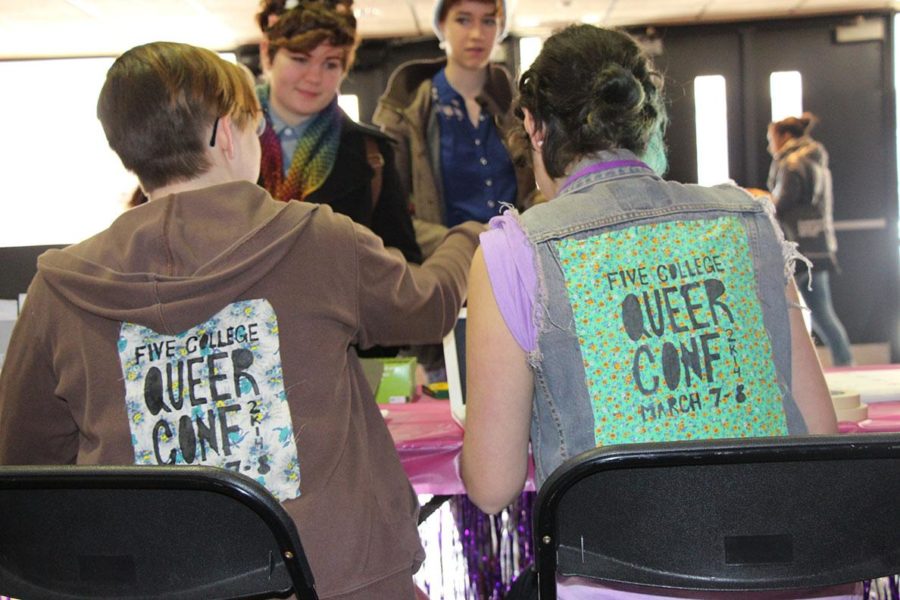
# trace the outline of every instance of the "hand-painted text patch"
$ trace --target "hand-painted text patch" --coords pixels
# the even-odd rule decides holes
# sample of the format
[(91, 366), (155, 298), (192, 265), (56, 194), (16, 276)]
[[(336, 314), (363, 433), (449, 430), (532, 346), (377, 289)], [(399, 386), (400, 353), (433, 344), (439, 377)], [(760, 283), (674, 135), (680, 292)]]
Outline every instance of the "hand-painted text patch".
[(233, 303), (202, 324), (175, 335), (165, 335), (135, 324), (122, 323), (118, 346), (125, 381), (127, 409), (136, 464), (200, 464), (230, 468), (256, 479), (282, 501), (300, 496), (300, 474), (293, 426), (283, 382), (277, 318), (271, 305), (264, 298)]
[(596, 445), (645, 441), (779, 435), (787, 434), (782, 399), (757, 292), (753, 262), (744, 225), (735, 217), (641, 225), (582, 239), (564, 239), (557, 246), (584, 363), (587, 388), (591, 397)]

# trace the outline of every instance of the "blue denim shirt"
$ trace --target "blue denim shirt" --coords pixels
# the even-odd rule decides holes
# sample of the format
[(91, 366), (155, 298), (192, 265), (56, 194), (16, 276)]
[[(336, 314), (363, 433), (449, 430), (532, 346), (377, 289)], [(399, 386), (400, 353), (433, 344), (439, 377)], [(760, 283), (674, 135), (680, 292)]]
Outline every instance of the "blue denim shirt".
[(500, 213), (502, 203), (515, 203), (517, 196), (516, 173), (509, 155), (491, 115), (483, 110), (476, 128), (470, 121), (463, 98), (449, 83), (443, 68), (433, 79), (433, 92), (440, 132), (440, 170), (442, 174), (443, 196), (445, 200), (445, 225), (451, 227), (469, 220), (485, 222)]
[(712, 188), (663, 181), (629, 152), (603, 153), (575, 167), (574, 173), (593, 163), (628, 162), (574, 179), (551, 201), (522, 213), (521, 223), (535, 250), (538, 284), (534, 318), (537, 328), (537, 349), (529, 358), (534, 368), (534, 399), (531, 437), (538, 485), (567, 458), (599, 445), (648, 441), (802, 434), (807, 429), (791, 393), (791, 346), (788, 308), (784, 293), (787, 263), (795, 258), (774, 223), (771, 206), (730, 185)]

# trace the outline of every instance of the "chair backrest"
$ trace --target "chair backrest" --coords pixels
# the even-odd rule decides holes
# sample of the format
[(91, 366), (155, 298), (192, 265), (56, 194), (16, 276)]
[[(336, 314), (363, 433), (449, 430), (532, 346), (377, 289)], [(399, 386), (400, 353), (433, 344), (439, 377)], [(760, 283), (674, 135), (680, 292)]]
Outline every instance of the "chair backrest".
[(50, 466), (46, 467), (0, 467), (0, 594), (18, 598), (65, 599), (78, 598), (154, 598), (189, 599), (285, 597), (293, 592), (300, 600), (317, 598), (312, 575), (293, 521), (273, 496), (255, 481), (233, 472), (211, 467), (128, 466), (124, 467)]
[(799, 589), (862, 581), (900, 572), (900, 435), (848, 435), (620, 445), (593, 449), (567, 461), (552, 474), (539, 491), (534, 514), (535, 557), (541, 600), (556, 598), (556, 574), (591, 578), (604, 582), (688, 590), (729, 591)]

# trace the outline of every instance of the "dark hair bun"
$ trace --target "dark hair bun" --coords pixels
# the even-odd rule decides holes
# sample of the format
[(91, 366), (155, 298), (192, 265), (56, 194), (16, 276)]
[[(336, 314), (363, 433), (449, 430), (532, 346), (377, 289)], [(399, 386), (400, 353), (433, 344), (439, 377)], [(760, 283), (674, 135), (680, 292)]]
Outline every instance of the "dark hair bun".
[(543, 128), (545, 133), (541, 154), (548, 174), (552, 177), (560, 177), (569, 165), (588, 155), (610, 149), (627, 149), (640, 156), (645, 152), (652, 136), (663, 133), (667, 121), (664, 101), (661, 94), (662, 80), (633, 38), (620, 31), (581, 24), (567, 27), (548, 38), (541, 52), (530, 68), (520, 79), (518, 105), (531, 113), (537, 126)]
[(603, 69), (594, 79), (590, 92), (593, 97), (593, 107), (602, 117), (607, 118), (618, 115), (630, 117), (640, 110), (645, 98), (645, 92), (640, 83), (632, 73), (619, 64), (612, 64)]

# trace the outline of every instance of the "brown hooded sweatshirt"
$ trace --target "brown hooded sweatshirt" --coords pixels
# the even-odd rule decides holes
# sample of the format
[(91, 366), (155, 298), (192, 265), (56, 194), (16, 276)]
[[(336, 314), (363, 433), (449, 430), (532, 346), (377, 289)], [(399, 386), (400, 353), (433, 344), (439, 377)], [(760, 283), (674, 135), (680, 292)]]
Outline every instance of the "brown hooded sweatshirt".
[(352, 591), (417, 566), (423, 556), (416, 529), (417, 503), (352, 346), (435, 343), (453, 326), (465, 294), (467, 271), (481, 227), (465, 225), (451, 231), (440, 249), (421, 267), (410, 265), (366, 229), (320, 204), (275, 202), (263, 189), (247, 182), (234, 182), (162, 198), (122, 214), (107, 230), (77, 245), (43, 254), (12, 338), (0, 379), (0, 464), (207, 464), (235, 469), (260, 481), (281, 500), (296, 522), (322, 598)]

